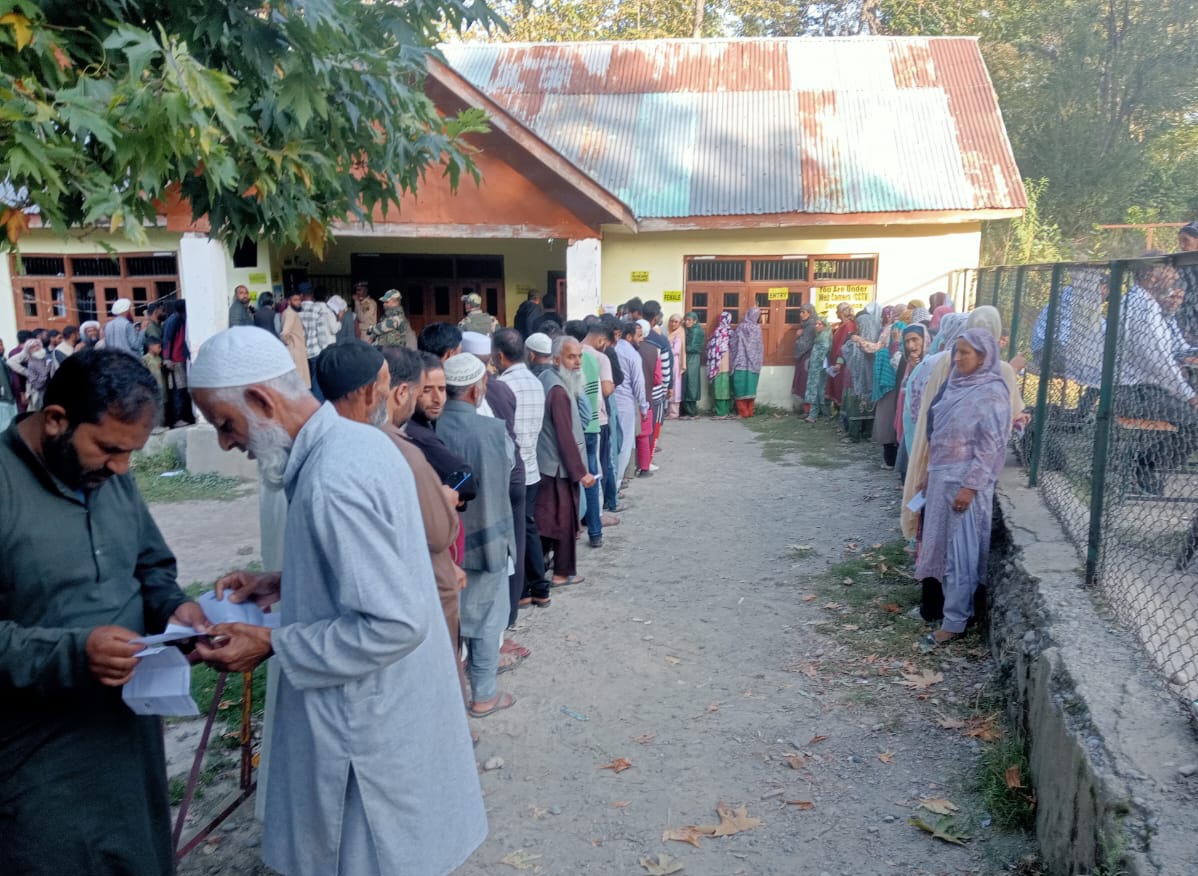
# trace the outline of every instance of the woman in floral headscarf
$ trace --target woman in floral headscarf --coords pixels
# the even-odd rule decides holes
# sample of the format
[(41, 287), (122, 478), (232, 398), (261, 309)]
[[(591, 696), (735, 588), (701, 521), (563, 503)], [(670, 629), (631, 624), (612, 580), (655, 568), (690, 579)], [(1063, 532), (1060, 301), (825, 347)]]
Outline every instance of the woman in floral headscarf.
[(729, 351), (732, 331), (731, 326), (732, 319), (730, 311), (723, 311), (707, 345), (707, 368), (708, 378), (712, 384), (712, 392), (714, 403), (714, 417), (728, 417), (731, 407), (731, 385)]
[(760, 373), (762, 369), (764, 348), (762, 330), (760, 323), (760, 307), (749, 307), (730, 344), (732, 393), (736, 400), (737, 416), (743, 418), (754, 416), (755, 400)]

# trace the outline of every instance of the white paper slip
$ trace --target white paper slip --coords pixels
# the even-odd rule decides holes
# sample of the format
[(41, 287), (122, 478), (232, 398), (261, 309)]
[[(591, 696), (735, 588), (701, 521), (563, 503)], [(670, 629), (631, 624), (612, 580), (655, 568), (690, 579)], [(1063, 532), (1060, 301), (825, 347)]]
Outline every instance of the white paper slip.
[[(193, 627), (175, 624), (169, 624), (163, 633), (138, 638), (132, 641), (148, 646), (156, 646), (172, 642), (195, 637), (197, 633)], [(134, 656), (141, 656), (149, 651), (150, 647), (146, 651)]]
[(199, 715), (199, 709), (190, 693), (191, 668), (186, 658), (176, 647), (160, 646), (147, 649), (130, 679), (122, 688), (122, 698), (130, 709), (139, 715), (178, 716)]
[(907, 503), (906, 508), (913, 513), (918, 513), (926, 504), (926, 496), (924, 491), (920, 491)]
[(272, 628), (279, 626), (279, 617), (277, 613), (266, 614), (254, 602), (232, 603), (227, 597), (218, 601), (214, 591), (209, 591), (198, 598), (197, 602), (211, 624), (234, 623), (241, 623)]

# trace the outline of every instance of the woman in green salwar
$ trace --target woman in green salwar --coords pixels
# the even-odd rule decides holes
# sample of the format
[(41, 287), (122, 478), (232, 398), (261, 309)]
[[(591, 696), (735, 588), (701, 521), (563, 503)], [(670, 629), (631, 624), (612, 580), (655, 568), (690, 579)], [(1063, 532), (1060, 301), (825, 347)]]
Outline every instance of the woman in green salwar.
[(714, 417), (728, 417), (731, 407), (731, 383), (729, 350), (732, 331), (731, 326), (732, 319), (730, 311), (723, 311), (720, 316), (718, 323), (707, 346), (707, 375), (712, 384), (712, 392), (714, 403)]
[(695, 418), (698, 414), (698, 403), (701, 397), (703, 376), (705, 337), (704, 329), (699, 323), (698, 314), (692, 311), (686, 314), (684, 319), (685, 335), (685, 359), (687, 366), (684, 376), (683, 398), (680, 413), (683, 418)]
[(732, 339), (730, 350), (732, 394), (736, 401), (737, 416), (742, 418), (753, 417), (755, 410), (755, 398), (763, 362), (763, 337), (760, 322), (761, 309), (755, 306), (749, 308)]

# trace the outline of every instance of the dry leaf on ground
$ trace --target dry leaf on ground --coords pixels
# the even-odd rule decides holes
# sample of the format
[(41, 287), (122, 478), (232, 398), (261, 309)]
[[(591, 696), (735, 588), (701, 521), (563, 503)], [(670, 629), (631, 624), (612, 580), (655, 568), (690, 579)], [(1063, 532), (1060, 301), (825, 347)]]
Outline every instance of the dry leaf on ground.
[(967, 727), (967, 722), (961, 719), (941, 717), (937, 724), (942, 728), (947, 729), (961, 729)]
[(821, 742), (826, 740), (829, 737), (825, 735), (816, 735), (810, 740), (809, 744), (813, 745)]
[(919, 673), (903, 673), (903, 680), (900, 684), (913, 690), (928, 690), (932, 685), (943, 682), (944, 678), (942, 673), (929, 670), (924, 670)]
[(540, 807), (534, 804), (530, 804), (529, 807), (530, 813), (534, 819), (542, 819), (548, 812), (547, 808)]
[(818, 594), (807, 594), (802, 597), (802, 601), (807, 602), (812, 602), (818, 598)]
[(618, 800), (614, 801), (610, 804), (612, 808), (621, 809), (625, 808), (630, 805), (631, 801), (625, 800)]
[(599, 766), (598, 769), (610, 769), (615, 773), (619, 773), (630, 768), (633, 764), (628, 758), (615, 758), (611, 763)]
[(650, 876), (667, 876), (681, 872), (684, 868), (681, 863), (665, 854), (660, 854), (651, 858), (647, 857), (641, 858), (639, 862)]
[(920, 807), (935, 814), (942, 815), (949, 815), (959, 810), (957, 806), (949, 800), (945, 798), (925, 798), (920, 800)]
[(528, 870), (533, 869), (535, 861), (540, 860), (542, 855), (530, 853), (522, 848), (511, 852), (504, 856), (500, 862), (518, 870)]
[(632, 741), (644, 745), (651, 743), (656, 739), (656, 733), (647, 733), (637, 736), (631, 737)]
[(889, 603), (881, 606), (883, 611), (893, 614), (899, 614), (902, 610), (898, 604), (894, 603)]
[(993, 742), (1002, 738), (1004, 732), (998, 722), (998, 716), (993, 715), (989, 716), (979, 716), (971, 718), (966, 722), (965, 737), (974, 738), (986, 742)]
[(714, 702), (707, 705), (706, 712), (715, 712), (719, 711), (721, 703), (717, 702)]
[(887, 751), (879, 755), (878, 759), (882, 762), (888, 764), (893, 762), (894, 753)]
[(720, 820), (719, 825), (713, 826), (710, 836), (726, 836), (736, 834), (761, 825), (761, 819), (748, 816), (746, 805), (731, 809), (721, 802), (716, 805)]
[(815, 805), (812, 801), (802, 800), (788, 800), (784, 802), (788, 805), (794, 806), (800, 810), (805, 811), (815, 810)]
[(802, 756), (798, 754), (789, 754), (784, 755), (784, 759), (788, 766), (796, 770), (804, 768), (806, 765), (806, 759)]
[(970, 837), (959, 835), (953, 832), (952, 818), (941, 818), (934, 827), (919, 817), (911, 817), (907, 823), (929, 834), (934, 838), (953, 844), (963, 846)]
[(700, 841), (701, 837), (710, 835), (705, 830), (693, 825), (683, 827), (670, 829), (663, 832), (662, 838), (663, 842), (672, 840), (688, 843), (696, 847), (700, 847)]
[(1005, 778), (1006, 784), (1009, 789), (1018, 789), (1023, 787), (1020, 766), (1016, 764), (1008, 767), (1005, 773)]

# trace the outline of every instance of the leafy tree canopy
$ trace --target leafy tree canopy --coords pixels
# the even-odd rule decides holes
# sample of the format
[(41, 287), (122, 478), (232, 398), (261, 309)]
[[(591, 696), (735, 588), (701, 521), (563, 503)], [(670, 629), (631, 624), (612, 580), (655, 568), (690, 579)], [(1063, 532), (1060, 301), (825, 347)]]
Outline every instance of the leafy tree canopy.
[(349, 217), (368, 221), (373, 207), (394, 205), (430, 171), (444, 172), (455, 187), (462, 173), (477, 175), (464, 135), (487, 129), (481, 111), (441, 119), (422, 87), (425, 56), (445, 30), (490, 29), (498, 22), (483, 0), (406, 0), (392, 3), (361, 0), (198, 0), (185, 3), (159, 0), (0, 0), (0, 243), (16, 246), (34, 207), (43, 221), (58, 230), (104, 222), (133, 241), (144, 241), (143, 223), (154, 220), (157, 204), (177, 193), (189, 202), (195, 219), (207, 215), (214, 237), (230, 241), (259, 236), (321, 249), (332, 222)]

